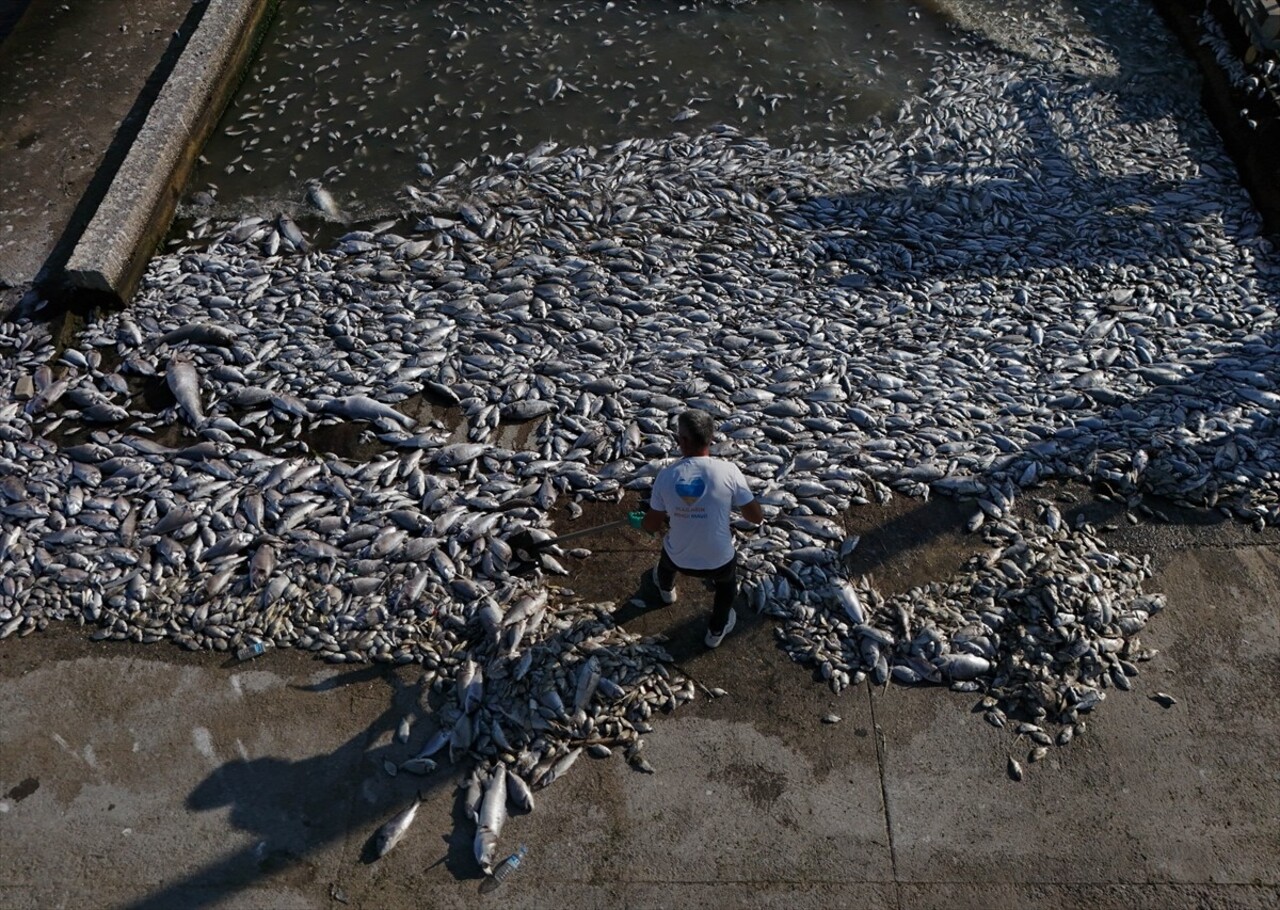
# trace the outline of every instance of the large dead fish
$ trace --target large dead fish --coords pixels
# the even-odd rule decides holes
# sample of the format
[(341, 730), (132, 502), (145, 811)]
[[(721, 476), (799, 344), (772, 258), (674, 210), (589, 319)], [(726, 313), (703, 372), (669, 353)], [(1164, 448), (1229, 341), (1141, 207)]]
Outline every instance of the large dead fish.
[(480, 867), (487, 873), (491, 871), (498, 838), (507, 817), (507, 777), (505, 765), (499, 764), (495, 768), (485, 789), (484, 796), (479, 809), (478, 826), (474, 842), (474, 853)]
[(170, 359), (166, 368), (166, 377), (167, 383), (188, 423), (197, 428), (204, 424), (206, 419), (202, 409), (199, 375), (194, 365), (188, 360), (175, 357)]
[(391, 421), (409, 429), (415, 427), (415, 421), (410, 417), (383, 403), (364, 395), (352, 395), (331, 399), (324, 403), (324, 411), (353, 420), (374, 422), (380, 419)]
[(375, 849), (377, 858), (381, 858), (400, 842), (412, 823), (422, 799), (420, 793), (411, 805), (385, 823), (375, 834)]

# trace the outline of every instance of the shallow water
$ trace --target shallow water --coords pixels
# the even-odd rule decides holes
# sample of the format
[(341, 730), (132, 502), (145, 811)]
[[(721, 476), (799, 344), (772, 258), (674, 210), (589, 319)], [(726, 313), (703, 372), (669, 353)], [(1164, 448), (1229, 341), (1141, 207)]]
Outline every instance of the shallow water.
[(752, 4), (640, 2), (463, 3), (456, 0), (359, 2), (285, 0), (254, 66), (207, 148), (189, 189), (213, 192), (219, 214), (271, 213), (304, 205), (308, 178), (320, 178), (347, 219), (375, 217), (405, 207), (405, 185), (545, 143), (599, 145), (625, 138), (699, 132), (719, 122), (780, 142), (838, 141), (876, 116), (894, 117), (902, 100), (921, 91), (930, 69), (927, 55), (965, 40), (935, 8), (871, 0), (777, 0)]

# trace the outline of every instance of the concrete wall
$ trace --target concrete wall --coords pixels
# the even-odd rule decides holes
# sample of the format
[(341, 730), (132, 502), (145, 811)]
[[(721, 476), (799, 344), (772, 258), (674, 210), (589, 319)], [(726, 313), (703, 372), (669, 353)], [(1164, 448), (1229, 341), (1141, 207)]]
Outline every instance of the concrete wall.
[(249, 64), (278, 0), (209, 0), (203, 16), (165, 84), (106, 195), (72, 253), (65, 269), (66, 284), (74, 297), (119, 305), (130, 298), (152, 253), (167, 232), (180, 195), (194, 163)]

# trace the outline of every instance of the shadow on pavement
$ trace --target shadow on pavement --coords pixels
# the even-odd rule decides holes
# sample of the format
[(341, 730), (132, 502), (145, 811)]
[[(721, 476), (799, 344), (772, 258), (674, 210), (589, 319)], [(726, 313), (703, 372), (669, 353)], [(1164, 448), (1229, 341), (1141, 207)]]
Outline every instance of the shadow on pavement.
[[(405, 758), (405, 753), (420, 745), (421, 735), (416, 729), (409, 745), (396, 743), (391, 734), (406, 714), (415, 724), (427, 715), (418, 685), (404, 684), (392, 668), (379, 665), (344, 673), (315, 687), (294, 687), (307, 691), (323, 691), (382, 678), (391, 689), (387, 707), (370, 725), (332, 751), (295, 761), (273, 757), (228, 761), (216, 769), (187, 797), (185, 808), (192, 812), (206, 812), (228, 807), (230, 828), (253, 836), (255, 841), (127, 906), (129, 910), (164, 910), (210, 906), (224, 901), (228, 895), (267, 880), (299, 885), (327, 875), (309, 859), (321, 848), (355, 831), (369, 830), (360, 858), (367, 863), (375, 860), (374, 835), (378, 827), (422, 794), (449, 784), (457, 770), (446, 763), (429, 775), (398, 774), (387, 788), (368, 785), (375, 775), (385, 776), (383, 761)], [(448, 841), (447, 865), (459, 878), (478, 877), (469, 839), (463, 846), (454, 837)]]

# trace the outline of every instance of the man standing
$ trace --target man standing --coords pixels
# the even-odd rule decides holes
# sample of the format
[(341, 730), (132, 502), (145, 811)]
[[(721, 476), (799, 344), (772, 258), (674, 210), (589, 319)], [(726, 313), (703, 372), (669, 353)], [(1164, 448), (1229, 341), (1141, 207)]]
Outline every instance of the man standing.
[(708, 648), (717, 648), (737, 622), (733, 604), (738, 591), (735, 550), (730, 524), (731, 509), (738, 508), (747, 520), (759, 524), (764, 520), (763, 510), (755, 500), (739, 467), (709, 454), (715, 423), (707, 412), (686, 409), (677, 419), (677, 437), (682, 458), (662, 469), (655, 480), (647, 512), (632, 525), (654, 534), (669, 522), (658, 565), (645, 576), (641, 592), (630, 603), (645, 608), (676, 601), (675, 581), (677, 572), (708, 580), (714, 588), (714, 606), (704, 641)]

